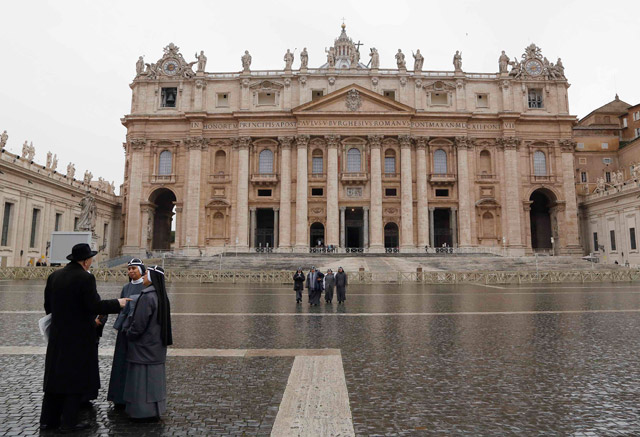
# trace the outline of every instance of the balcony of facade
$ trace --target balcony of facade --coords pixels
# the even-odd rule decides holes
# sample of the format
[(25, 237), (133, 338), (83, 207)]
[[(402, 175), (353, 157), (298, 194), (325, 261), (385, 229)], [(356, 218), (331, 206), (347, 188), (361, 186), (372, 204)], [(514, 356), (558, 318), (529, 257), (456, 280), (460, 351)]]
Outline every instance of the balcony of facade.
[(557, 177), (554, 175), (531, 175), (530, 178), (531, 183), (542, 183), (544, 182), (549, 183), (553, 183), (557, 181)]
[(208, 182), (211, 183), (226, 183), (230, 181), (230, 174), (220, 173), (216, 174), (210, 174), (208, 177)]
[(262, 186), (272, 186), (277, 184), (279, 179), (278, 174), (274, 173), (255, 173), (251, 175), (250, 181), (255, 185)]
[(391, 172), (384, 172), (382, 175), (382, 177), (383, 181), (394, 182), (399, 181), (400, 179), (400, 175), (399, 173)]
[(341, 183), (348, 185), (365, 185), (368, 180), (368, 174), (365, 172), (345, 172), (341, 174)]
[(433, 173), (429, 175), (429, 180), (432, 185), (453, 185), (456, 181), (456, 174), (442, 173)]
[(168, 184), (175, 183), (176, 181), (176, 175), (174, 174), (164, 175), (152, 174), (151, 179), (151, 183), (154, 184)]
[(318, 182), (322, 182), (326, 181), (326, 173), (310, 173), (308, 176), (309, 181)]
[(485, 173), (479, 173), (481, 174), (476, 174), (476, 182), (495, 182), (497, 179), (497, 175), (493, 174)]

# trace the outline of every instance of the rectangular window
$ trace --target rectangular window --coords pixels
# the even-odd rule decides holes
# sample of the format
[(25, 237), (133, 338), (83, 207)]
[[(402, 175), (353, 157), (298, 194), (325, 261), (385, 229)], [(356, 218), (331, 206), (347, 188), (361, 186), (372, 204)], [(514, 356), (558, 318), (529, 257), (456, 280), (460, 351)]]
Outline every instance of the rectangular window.
[(320, 157), (312, 157), (312, 173), (315, 174), (322, 174), (323, 172), (323, 159), (320, 155)]
[(587, 158), (579, 158), (579, 164), (587, 164)]
[(608, 149), (609, 147), (608, 143), (605, 142), (601, 143), (602, 150), (603, 149)]
[(635, 128), (635, 137), (639, 137), (640, 135), (640, 128)]
[(623, 123), (623, 128), (627, 128), (628, 126), (627, 118), (624, 118), (622, 119)]
[(597, 232), (594, 232), (593, 235), (594, 252), (597, 251), (599, 251), (598, 239), (598, 235)]
[(533, 109), (542, 108), (543, 108), (543, 97), (542, 90), (540, 89), (529, 89), (528, 94), (528, 107)]
[(586, 183), (587, 181), (587, 173), (585, 172), (581, 172), (581, 181), (582, 183)]
[(385, 196), (389, 197), (393, 197), (397, 196), (397, 189), (395, 188), (385, 188)]
[(276, 104), (276, 96), (274, 92), (259, 92), (258, 95), (258, 105), (272, 105), (272, 106)]
[(384, 172), (387, 174), (396, 172), (395, 163), (395, 157), (385, 157), (384, 168)]
[(449, 190), (447, 189), (436, 189), (435, 192), (435, 196), (438, 197), (448, 197), (449, 195)]
[(477, 94), (476, 97), (476, 107), (479, 108), (487, 108), (489, 107), (488, 96), (487, 94)]
[(312, 101), (316, 100), (324, 96), (324, 91), (322, 90), (312, 90)]
[(229, 107), (229, 94), (227, 93), (217, 93), (217, 107)]
[(37, 229), (40, 210), (34, 208), (32, 214), (32, 221), (31, 228), (30, 243), (29, 247), (31, 248), (35, 248), (36, 246)]
[(584, 143), (577, 143), (577, 149), (584, 149)]
[(603, 158), (602, 160), (604, 165), (610, 164), (612, 163), (612, 159), (610, 158)]
[(77, 231), (77, 227), (79, 219), (80, 218), (76, 217), (74, 219), (74, 231)]
[(444, 105), (444, 106), (448, 105), (448, 94), (444, 92), (431, 92), (430, 95), (431, 101), (431, 105)]
[(323, 188), (312, 188), (311, 191), (311, 195), (314, 196), (323, 196)]
[(168, 87), (166, 88), (162, 88), (161, 93), (161, 107), (176, 107), (177, 95), (177, 87)]
[(383, 93), (384, 96), (390, 99), (395, 100), (395, 90), (385, 90)]
[(4, 212), (3, 216), (2, 229), (1, 237), (0, 246), (8, 246), (8, 235), (10, 223), (13, 204), (6, 202), (4, 208)]
[(611, 251), (616, 251), (615, 231), (616, 230), (610, 230), (610, 235)]
[(272, 195), (272, 190), (270, 189), (259, 189), (258, 192), (258, 196), (261, 197), (271, 197)]
[(636, 250), (637, 247), (636, 244), (635, 228), (633, 227), (631, 228), (629, 228), (630, 242), (630, 249), (632, 250)]
[(55, 218), (54, 231), (59, 231), (62, 217), (62, 213), (56, 213)]
[(611, 183), (611, 173), (609, 172), (605, 172), (605, 182), (610, 183)]

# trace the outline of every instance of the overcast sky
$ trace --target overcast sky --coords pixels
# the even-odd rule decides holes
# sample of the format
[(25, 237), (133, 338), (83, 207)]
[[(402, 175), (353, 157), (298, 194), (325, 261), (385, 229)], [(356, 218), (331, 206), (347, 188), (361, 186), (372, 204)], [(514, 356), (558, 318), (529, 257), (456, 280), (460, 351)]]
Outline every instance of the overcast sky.
[(65, 173), (68, 161), (75, 162), (77, 178), (87, 169), (119, 186), (123, 179), (124, 157), (122, 146), (126, 132), (119, 119), (130, 110), (131, 92), (129, 85), (135, 74), (135, 61), (143, 54), (146, 62), (157, 62), (168, 42), (175, 42), (188, 62), (202, 49), (208, 57), (207, 72), (228, 72), (241, 70), (240, 56), (246, 48), (253, 55), (252, 69), (282, 69), (285, 49), (296, 50), (295, 68), (301, 47), (308, 47), (310, 68), (325, 63), (324, 48), (332, 45), (344, 17), (349, 37), (362, 42), (363, 61), (368, 62), (369, 47), (379, 48), (382, 68), (395, 68), (394, 53), (401, 48), (412, 66), (411, 51), (420, 48), (425, 59), (424, 70), (452, 70), (452, 54), (462, 49), (464, 72), (497, 72), (500, 50), (519, 59), (526, 46), (534, 41), (552, 63), (561, 56), (569, 83), (570, 113), (580, 117), (613, 99), (616, 92), (628, 104), (640, 103), (638, 43), (640, 39), (640, 0), (595, 1), (546, 1), (525, 2), (481, 0), (413, 1), (241, 1), (71, 1), (2, 1), (0, 5), (0, 40), (5, 53), (0, 74), (0, 129), (9, 131), (8, 151), (19, 154), (24, 140), (34, 141), (37, 162), (44, 163), (48, 149), (59, 156), (58, 170)]

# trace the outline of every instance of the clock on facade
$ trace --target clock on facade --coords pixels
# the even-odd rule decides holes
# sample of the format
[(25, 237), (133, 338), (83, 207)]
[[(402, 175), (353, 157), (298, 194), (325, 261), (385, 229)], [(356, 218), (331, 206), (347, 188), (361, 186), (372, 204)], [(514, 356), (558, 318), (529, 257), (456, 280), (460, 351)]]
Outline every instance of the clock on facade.
[(540, 61), (533, 59), (529, 60), (525, 63), (525, 70), (529, 75), (533, 76), (537, 76), (541, 74), (543, 69), (542, 63)]
[(172, 59), (170, 59), (165, 62), (162, 67), (165, 74), (170, 75), (174, 75), (178, 72), (179, 66), (178, 62)]

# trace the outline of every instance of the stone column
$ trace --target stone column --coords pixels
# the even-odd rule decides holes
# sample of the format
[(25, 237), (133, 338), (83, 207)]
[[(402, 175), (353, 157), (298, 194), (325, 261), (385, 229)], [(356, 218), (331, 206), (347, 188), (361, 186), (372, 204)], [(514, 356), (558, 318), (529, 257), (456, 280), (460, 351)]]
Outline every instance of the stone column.
[(520, 175), (518, 169), (518, 156), (517, 149), (520, 143), (520, 139), (514, 137), (498, 138), (498, 144), (504, 148), (504, 167), (506, 199), (506, 211), (502, 211), (508, 217), (507, 224), (507, 245), (511, 248), (522, 248), (521, 227), (521, 217), (522, 205), (520, 197)]
[(207, 141), (202, 137), (194, 137), (185, 139), (185, 144), (188, 150), (188, 158), (187, 173), (189, 176), (186, 180), (186, 195), (184, 200), (186, 217), (186, 245), (194, 248), (191, 250), (194, 254), (198, 253), (197, 249), (200, 245), (199, 237), (200, 199), (201, 175), (202, 150), (208, 147)]
[(434, 207), (430, 207), (428, 208), (429, 212), (429, 233), (430, 243), (431, 247), (435, 247), (434, 232), (434, 212), (435, 208)]
[(429, 226), (430, 222), (429, 217), (427, 175), (426, 152), (426, 144), (429, 137), (416, 137), (416, 165), (417, 205), (418, 249), (423, 250), (428, 245), (430, 240), (429, 237)]
[(370, 221), (370, 252), (380, 253), (384, 252), (382, 197), (382, 179), (381, 156), (381, 146), (383, 135), (371, 135), (368, 137), (371, 155), (371, 180), (370, 203), (371, 210)]
[(275, 207), (277, 208), (273, 208), (274, 214), (274, 230), (273, 247), (274, 249), (279, 247), (279, 208)]
[[(560, 142), (562, 157), (563, 192), (565, 199), (565, 224), (562, 233), (566, 243), (566, 250), (577, 253), (581, 252), (578, 235), (578, 216), (574, 177), (574, 158), (575, 142), (571, 140), (564, 140)], [(628, 241), (622, 234), (619, 238), (621, 243)]]
[(309, 135), (300, 135), (296, 137), (297, 155), (297, 170), (296, 193), (296, 227), (295, 252), (306, 252), (309, 246), (308, 231), (308, 203), (307, 199), (308, 191), (308, 167), (307, 150), (309, 139)]
[(325, 245), (338, 245), (339, 241), (338, 192), (338, 156), (337, 151), (340, 137), (337, 135), (329, 135), (325, 137), (327, 144), (327, 202), (326, 211), (327, 215), (326, 226), (326, 234)]
[(256, 234), (256, 208), (254, 207), (250, 207), (250, 219), (249, 240), (249, 247), (251, 248), (255, 248), (256, 246), (255, 240)]
[(455, 141), (457, 152), (457, 164), (458, 204), (460, 212), (459, 219), (460, 239), (458, 244), (462, 247), (469, 247), (471, 244), (471, 215), (472, 213), (469, 196), (470, 192), (468, 156), (468, 151), (470, 147), (470, 141), (465, 137), (456, 137)]
[(401, 146), (401, 214), (402, 214), (401, 223), (402, 228), (401, 235), (401, 241), (400, 245), (402, 251), (412, 252), (415, 249), (413, 235), (413, 211), (412, 180), (411, 149), (412, 139), (407, 135), (400, 135), (399, 139)]
[(340, 207), (340, 247), (343, 248), (345, 247), (345, 212), (346, 208), (344, 207)]
[(141, 224), (141, 211), (140, 204), (142, 200), (142, 191), (144, 168), (144, 149), (146, 145), (146, 140), (141, 138), (134, 138), (129, 141), (128, 146), (128, 153), (130, 157), (129, 191), (126, 217), (125, 240), (122, 250), (123, 254), (139, 256), (143, 253), (142, 243), (140, 234)]
[(281, 218), (279, 221), (279, 236), (278, 247), (284, 249), (290, 249), (291, 245), (291, 144), (294, 137), (279, 137), (281, 149), (281, 161), (280, 204)]
[(364, 206), (366, 207), (363, 207), (363, 219), (364, 224), (363, 235), (363, 248), (366, 249), (369, 247), (369, 207)]
[(248, 229), (248, 215), (249, 165), (249, 146), (251, 142), (250, 137), (240, 137), (236, 143), (238, 150), (238, 164), (237, 199), (236, 203), (237, 211), (236, 217), (237, 241), (237, 249), (243, 251), (248, 251), (249, 246)]
[(454, 208), (451, 208), (450, 220), (452, 236), (452, 247), (458, 247), (458, 240), (457, 236), (458, 232), (458, 228), (457, 224), (458, 220), (458, 213), (457, 208), (453, 207)]

